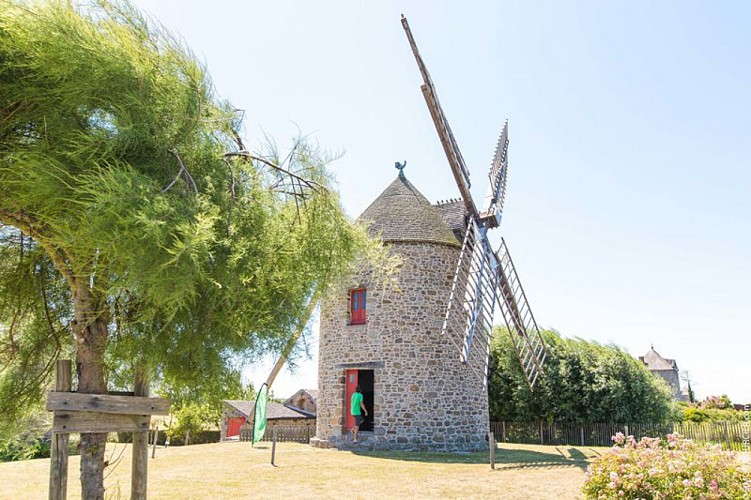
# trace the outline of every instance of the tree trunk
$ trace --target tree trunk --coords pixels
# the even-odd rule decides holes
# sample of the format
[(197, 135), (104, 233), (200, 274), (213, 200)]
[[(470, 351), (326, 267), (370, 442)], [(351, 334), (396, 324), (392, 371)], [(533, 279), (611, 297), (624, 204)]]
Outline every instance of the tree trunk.
[[(105, 299), (97, 300), (90, 288), (80, 286), (73, 292), (75, 318), (73, 328), (77, 343), (76, 364), (78, 382), (77, 391), (81, 393), (93, 393), (106, 394), (107, 389), (104, 371), (104, 352), (107, 340), (109, 315)], [(81, 433), (80, 452), (81, 456), (80, 465), (82, 499), (104, 499), (103, 477), (105, 448), (107, 433)]]

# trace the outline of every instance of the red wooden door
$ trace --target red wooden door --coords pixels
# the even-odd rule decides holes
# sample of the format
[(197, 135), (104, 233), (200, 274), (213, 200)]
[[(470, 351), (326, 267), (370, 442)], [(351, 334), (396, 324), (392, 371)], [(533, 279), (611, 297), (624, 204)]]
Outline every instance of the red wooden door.
[(240, 427), (245, 424), (247, 418), (243, 417), (232, 417), (228, 418), (227, 425), (227, 430), (226, 437), (239, 436), (240, 432)]
[(353, 428), (355, 424), (354, 416), (351, 413), (351, 398), (358, 384), (358, 370), (346, 370), (346, 377), (345, 413), (346, 419), (345, 421), (346, 429), (349, 430)]

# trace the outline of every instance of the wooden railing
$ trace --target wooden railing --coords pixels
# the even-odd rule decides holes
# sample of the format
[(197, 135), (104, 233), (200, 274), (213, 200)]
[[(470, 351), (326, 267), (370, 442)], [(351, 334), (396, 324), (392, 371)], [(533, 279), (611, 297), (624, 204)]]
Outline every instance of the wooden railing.
[(583, 424), (536, 422), (490, 422), (490, 428), (498, 442), (556, 445), (595, 446), (612, 446), (612, 437), (618, 432), (628, 435), (633, 435), (638, 441), (643, 437), (664, 437), (668, 434), (675, 433), (699, 443), (721, 444), (725, 450), (744, 451), (744, 437), (748, 441), (749, 431), (749, 423), (738, 421), (710, 421), (701, 423), (689, 422), (679, 422), (663, 424), (637, 423), (626, 424), (616, 423), (591, 423)]

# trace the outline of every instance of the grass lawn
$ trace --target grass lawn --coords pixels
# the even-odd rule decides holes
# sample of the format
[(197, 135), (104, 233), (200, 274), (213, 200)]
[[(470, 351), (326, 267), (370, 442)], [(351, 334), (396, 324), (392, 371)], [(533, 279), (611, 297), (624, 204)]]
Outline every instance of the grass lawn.
[[(183, 447), (157, 448), (156, 458), (149, 460), (148, 494), (150, 498), (403, 498), (435, 498), (566, 499), (579, 498), (585, 470), (590, 460), (604, 452), (606, 448), (501, 444), (496, 454), (496, 470), (490, 469), (487, 453), (464, 454), (450, 453), (362, 452), (323, 450), (296, 443), (278, 443), (276, 451), (276, 468), (270, 465), (270, 444), (262, 443), (254, 448), (247, 443), (229, 442)], [(49, 459), (38, 459), (24, 462), (0, 463), (0, 499), (47, 498)], [(106, 498), (130, 498), (130, 445), (109, 444), (106, 455), (111, 464), (105, 471)], [(80, 498), (79, 457), (70, 457), (68, 487), (68, 498)]]

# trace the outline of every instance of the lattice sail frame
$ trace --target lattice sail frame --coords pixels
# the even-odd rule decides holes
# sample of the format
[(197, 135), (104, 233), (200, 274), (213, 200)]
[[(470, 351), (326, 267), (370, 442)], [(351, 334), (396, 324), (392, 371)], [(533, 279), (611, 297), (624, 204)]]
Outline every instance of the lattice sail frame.
[(479, 216), (482, 221), (489, 227), (498, 227), (501, 222), (502, 213), (505, 196), (507, 182), (508, 164), (507, 158), (509, 142), (508, 127), (508, 121), (506, 121), (498, 140), (488, 176), (489, 181), (488, 192), (485, 199), (484, 204)]
[[(470, 218), (455, 272), (442, 330), (443, 334), (453, 340), (460, 353), (460, 361), (472, 367), (483, 381), (487, 381), (488, 367), (492, 336), (492, 328), (495, 309), (500, 309), (528, 385), (532, 390), (540, 375), (546, 355), (545, 346), (504, 239), (496, 253), (491, 249), (487, 236), (487, 228)], [(463, 337), (457, 341), (455, 331), (463, 331)], [(476, 359), (479, 353), (483, 353), (481, 359)], [(479, 363), (481, 370), (476, 368)]]
[(501, 237), (501, 244), (495, 256), (499, 265), (497, 269), (498, 288), (500, 295), (498, 303), (510, 335), (514, 343), (515, 351), (520, 362), (528, 384), (532, 390), (542, 371), (542, 367), (546, 358), (546, 352), (543, 338), (533, 315), (504, 239)]

